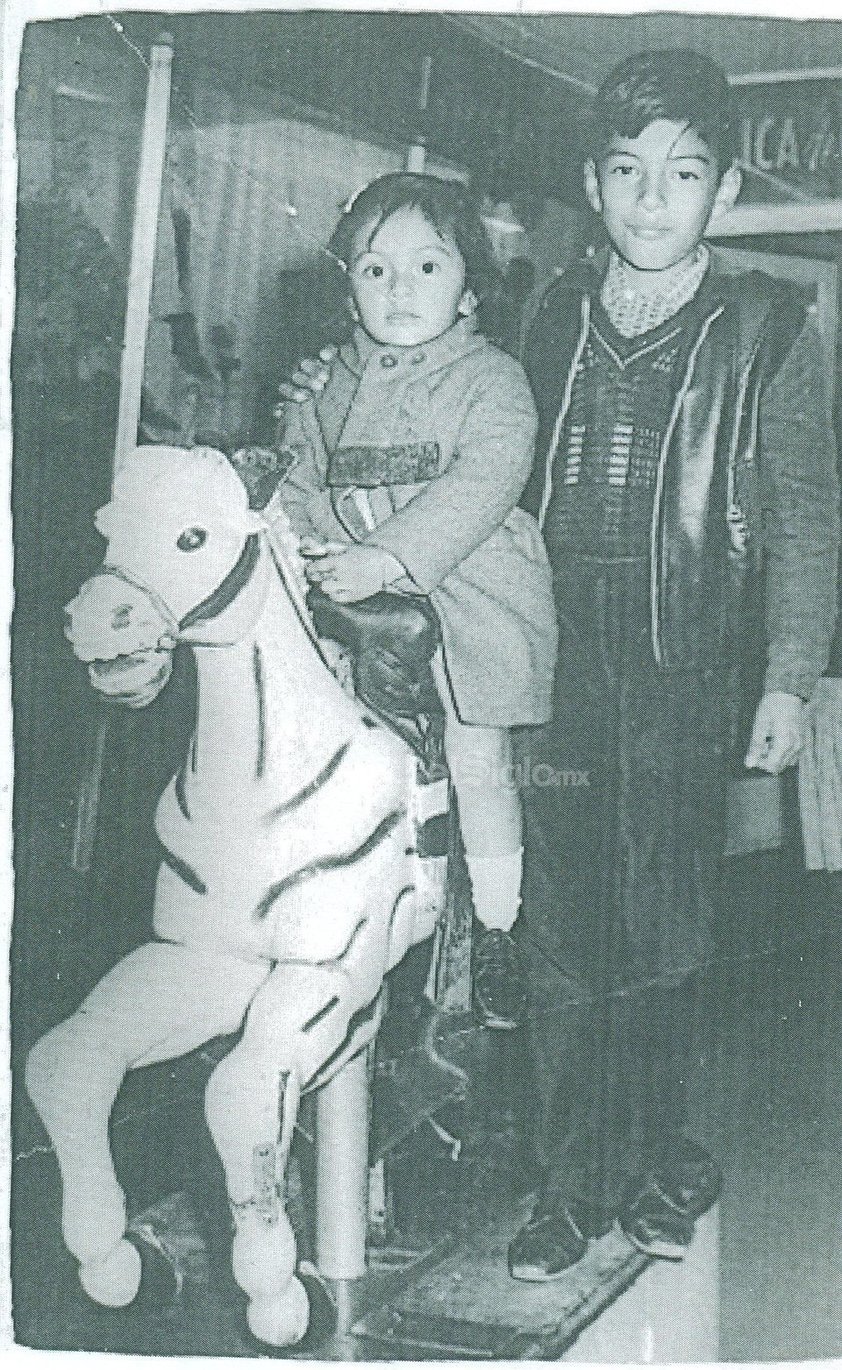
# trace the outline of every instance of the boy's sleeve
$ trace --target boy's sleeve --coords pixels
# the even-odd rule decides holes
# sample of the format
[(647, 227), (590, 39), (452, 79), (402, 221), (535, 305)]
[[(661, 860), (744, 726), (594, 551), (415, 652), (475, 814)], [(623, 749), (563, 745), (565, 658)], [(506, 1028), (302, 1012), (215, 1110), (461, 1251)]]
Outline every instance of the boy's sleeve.
[(821, 340), (815, 324), (809, 319), (760, 401), (760, 495), (766, 568), (766, 605), (768, 656), (765, 690), (790, 692), (808, 700), (826, 667), (837, 609), (837, 562), (839, 546), (839, 489), (836, 453)]
[(498, 352), (475, 382), (467, 414), (458, 438), (458, 449), (449, 467), (365, 539), (391, 553), (403, 564), (415, 585), (428, 594), (466, 557), (498, 528), (518, 503), (531, 470), (537, 419), (533, 398), (522, 367), (511, 358)]

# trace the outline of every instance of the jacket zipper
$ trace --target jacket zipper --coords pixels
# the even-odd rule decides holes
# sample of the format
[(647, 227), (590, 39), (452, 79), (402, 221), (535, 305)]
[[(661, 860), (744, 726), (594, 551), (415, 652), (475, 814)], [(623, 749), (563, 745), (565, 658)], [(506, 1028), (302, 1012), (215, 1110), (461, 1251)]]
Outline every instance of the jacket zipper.
[(552, 479), (554, 462), (561, 436), (563, 426), (569, 407), (577, 368), (586, 344), (590, 325), (590, 298), (586, 294), (583, 298), (580, 330), (572, 361), (568, 373), (560, 409), (554, 426), (545, 464), (545, 480), (544, 491), (538, 517), (539, 528), (543, 529), (547, 509), (552, 493)]
[(690, 386), (698, 354), (712, 324), (724, 312), (724, 305), (720, 305), (705, 320), (691, 352), (682, 382), (676, 397), (660, 449), (653, 505), (650, 539), (650, 622), (653, 652), (656, 662), (660, 667), (663, 663), (659, 608), (659, 590), (657, 573), (658, 553), (658, 538), (667, 451), (670, 445), (680, 410)]

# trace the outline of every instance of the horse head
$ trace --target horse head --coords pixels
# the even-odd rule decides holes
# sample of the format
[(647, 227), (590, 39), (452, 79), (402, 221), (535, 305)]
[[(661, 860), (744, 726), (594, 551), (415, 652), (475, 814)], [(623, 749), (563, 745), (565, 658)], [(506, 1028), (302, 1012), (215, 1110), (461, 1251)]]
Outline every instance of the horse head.
[[(234, 602), (255, 569), (262, 517), (249, 508), (247, 490), (225, 456), (211, 448), (182, 449), (160, 446), (140, 446), (127, 455), (116, 473), (111, 500), (96, 513), (95, 522), (107, 543), (103, 566), (86, 582), (66, 609), (66, 634), (77, 657), (88, 664), (91, 683), (104, 694), (137, 704), (147, 703), (168, 679), (172, 650), (178, 641), (195, 642), (215, 633), (209, 624)], [(229, 615), (221, 631), (232, 641), (241, 626)]]

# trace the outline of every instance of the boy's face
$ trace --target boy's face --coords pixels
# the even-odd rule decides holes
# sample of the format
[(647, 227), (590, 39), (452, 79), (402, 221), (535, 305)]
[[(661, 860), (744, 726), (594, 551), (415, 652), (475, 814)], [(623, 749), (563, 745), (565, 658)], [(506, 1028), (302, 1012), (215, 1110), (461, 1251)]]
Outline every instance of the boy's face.
[(371, 224), (356, 235), (348, 269), (354, 305), (363, 328), (380, 344), (409, 347), (429, 342), (447, 330), (461, 314), (471, 313), (476, 304), (472, 292), (465, 289), (465, 265), (455, 241), (447, 234), (441, 236), (417, 208), (406, 207), (392, 213), (371, 237)]
[(648, 125), (635, 139), (615, 135), (597, 164), (588, 161), (585, 171), (585, 186), (590, 206), (600, 215), (615, 249), (630, 266), (641, 272), (663, 271), (688, 257), (702, 238), (711, 220), (732, 206), (740, 189), (740, 172), (732, 166), (720, 177), (711, 149), (689, 125), (659, 118)]

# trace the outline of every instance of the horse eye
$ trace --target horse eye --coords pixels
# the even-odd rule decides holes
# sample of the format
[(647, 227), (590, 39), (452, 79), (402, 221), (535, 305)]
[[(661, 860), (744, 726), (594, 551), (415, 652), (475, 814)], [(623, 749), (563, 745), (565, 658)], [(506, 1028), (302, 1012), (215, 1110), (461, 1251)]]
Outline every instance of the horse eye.
[(179, 536), (176, 544), (179, 550), (183, 552), (190, 552), (201, 548), (207, 540), (208, 534), (205, 529), (198, 527), (192, 527), (183, 531)]

